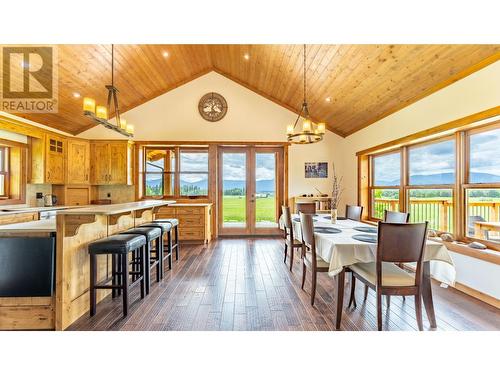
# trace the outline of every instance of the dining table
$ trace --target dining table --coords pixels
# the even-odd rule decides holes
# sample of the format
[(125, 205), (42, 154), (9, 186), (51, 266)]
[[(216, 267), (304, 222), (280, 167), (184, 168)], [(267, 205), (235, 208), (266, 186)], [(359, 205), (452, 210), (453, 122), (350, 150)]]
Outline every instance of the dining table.
[[(336, 326), (340, 329), (340, 319), (343, 307), (343, 301), (345, 277), (345, 273), (350, 265), (357, 263), (367, 263), (376, 261), (377, 243), (377, 226), (375, 225), (343, 218), (338, 218), (335, 223), (331, 223), (331, 216), (326, 214), (314, 214), (313, 219), (317, 255), (329, 264), (328, 274), (336, 280)], [(427, 315), (432, 329), (437, 327), (432, 297), (431, 277), (442, 283), (442, 286), (453, 286), (455, 282), (456, 272), (452, 259), (446, 247), (439, 241), (427, 239), (423, 257), (423, 269), (422, 296)], [(302, 235), (299, 215), (295, 214), (291, 216), (294, 232), (294, 236), (297, 240), (302, 241)], [(411, 268), (413, 264), (407, 264)]]

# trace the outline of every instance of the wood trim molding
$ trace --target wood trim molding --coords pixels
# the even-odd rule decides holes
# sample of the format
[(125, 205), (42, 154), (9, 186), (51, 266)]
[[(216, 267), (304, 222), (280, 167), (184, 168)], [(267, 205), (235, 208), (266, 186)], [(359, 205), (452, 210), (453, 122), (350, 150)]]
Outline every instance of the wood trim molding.
[(480, 121), (495, 117), (500, 115), (500, 106), (497, 106), (459, 119), (458, 119), (403, 137), (366, 149), (356, 152), (356, 156), (370, 154), (385, 151), (390, 149), (407, 145), (417, 141), (422, 141), (426, 138), (436, 137), (444, 135), (446, 132), (463, 130), (481, 125), (483, 124), (474, 124)]
[(290, 145), (290, 142), (274, 141), (181, 141), (167, 141), (158, 141), (156, 140), (146, 141), (134, 141), (135, 144), (139, 146), (159, 146), (163, 145), (168, 146), (177, 145), (181, 146), (185, 145), (190, 146), (208, 146), (212, 145), (223, 146), (279, 146)]
[(500, 309), (500, 300), (494, 297), (479, 291), (478, 291), (463, 284), (456, 282), (454, 286), (454, 288), (460, 291), (481, 301)]
[(500, 265), (500, 252), (496, 253), (496, 251), (490, 249), (488, 252), (477, 249), (474, 249), (462, 244), (458, 244), (449, 242), (442, 242), (447, 248), (450, 251), (481, 260), (498, 265)]
[(500, 52), (494, 54), (474, 65), (473, 65), (449, 78), (426, 90), (411, 99), (401, 103), (392, 108), (388, 111), (380, 115), (359, 127), (356, 130), (348, 132), (341, 136), (346, 137), (357, 132), (404, 108), (458, 81), (486, 67), (487, 66), (500, 60)]

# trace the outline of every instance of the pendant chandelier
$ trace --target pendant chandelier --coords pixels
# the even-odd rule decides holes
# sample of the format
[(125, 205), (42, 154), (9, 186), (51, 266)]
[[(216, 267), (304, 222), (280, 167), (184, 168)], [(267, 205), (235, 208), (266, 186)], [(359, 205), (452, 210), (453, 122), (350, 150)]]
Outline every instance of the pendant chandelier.
[[(123, 135), (128, 137), (132, 137), (134, 133), (134, 125), (128, 124), (126, 120), (121, 118), (119, 108), (117, 95), (119, 91), (114, 84), (114, 46), (112, 43), (111, 58), (111, 85), (107, 85), (105, 86), (108, 92), (107, 106), (99, 105), (96, 106), (96, 102), (94, 98), (85, 97), (83, 101), (83, 111), (84, 115), (92, 119), (96, 123), (102, 125)], [(114, 115), (117, 124), (113, 124), (108, 121), (108, 114), (112, 113), (111, 108), (113, 104)]]
[[(303, 50), (303, 101), (302, 106), (295, 123), (287, 126), (287, 138), (289, 142), (297, 144), (310, 144), (318, 142), (322, 140), (325, 133), (326, 123), (320, 123), (316, 124), (311, 120), (306, 99), (306, 46), (304, 43)], [(301, 117), (303, 118), (302, 127), (300, 131), (296, 131), (297, 126)]]

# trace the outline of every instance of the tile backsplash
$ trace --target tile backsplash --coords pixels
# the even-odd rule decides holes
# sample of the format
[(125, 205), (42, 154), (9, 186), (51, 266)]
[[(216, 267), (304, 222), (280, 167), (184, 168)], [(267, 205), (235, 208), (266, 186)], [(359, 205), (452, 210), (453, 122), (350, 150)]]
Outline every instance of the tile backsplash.
[(52, 185), (50, 184), (27, 184), (26, 189), (26, 204), (29, 206), (36, 206), (36, 192), (40, 192), (44, 195), (53, 193), (52, 192)]

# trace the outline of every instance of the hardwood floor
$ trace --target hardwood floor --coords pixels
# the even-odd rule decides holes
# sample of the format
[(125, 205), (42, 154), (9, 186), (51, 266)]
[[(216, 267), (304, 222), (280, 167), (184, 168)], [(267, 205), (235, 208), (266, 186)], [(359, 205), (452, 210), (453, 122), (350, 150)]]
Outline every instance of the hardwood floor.
[[(150, 295), (140, 301), (138, 288), (133, 289), (128, 318), (122, 319), (121, 298), (108, 298), (97, 305), (97, 313), (92, 319), (86, 314), (71, 326), (68, 330), (334, 330), (334, 281), (325, 274), (319, 274), (315, 306), (311, 307), (309, 295), (310, 279), (306, 280), (305, 291), (300, 290), (300, 260), (297, 255), (292, 274), (283, 262), (283, 240), (275, 238), (259, 239), (220, 239), (208, 245), (182, 245), (180, 261), (174, 263), (173, 270), (166, 272), (165, 279), (159, 284), (153, 282)], [(451, 288), (445, 289), (434, 283), (433, 290), (438, 330), (500, 330), (500, 312), (495, 308)], [(376, 330), (376, 312), (374, 292), (370, 291), (367, 301), (363, 304), (363, 286), (357, 285), (357, 295), (358, 307), (348, 309), (345, 302), (341, 330)], [(405, 302), (400, 297), (392, 297), (389, 311), (384, 308), (383, 330), (417, 330), (413, 298), (407, 298)], [(424, 329), (429, 330), (429, 325), (424, 312)], [(344, 301), (348, 301), (348, 286)]]

